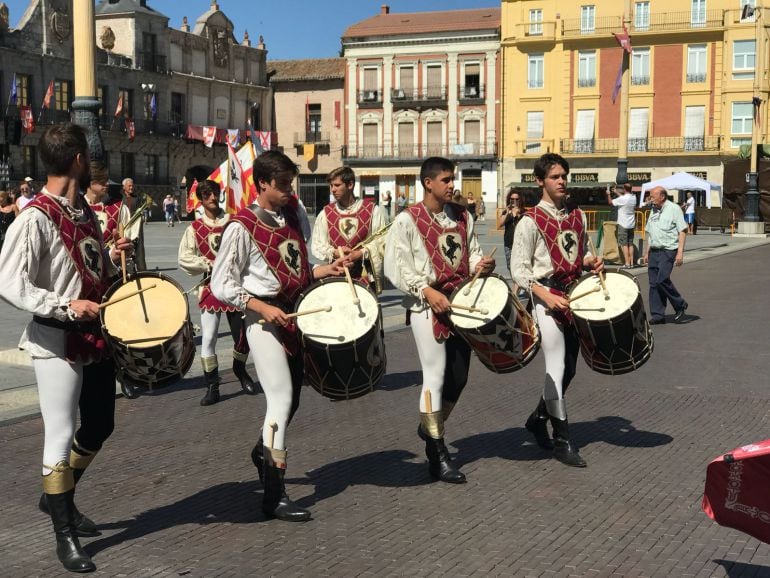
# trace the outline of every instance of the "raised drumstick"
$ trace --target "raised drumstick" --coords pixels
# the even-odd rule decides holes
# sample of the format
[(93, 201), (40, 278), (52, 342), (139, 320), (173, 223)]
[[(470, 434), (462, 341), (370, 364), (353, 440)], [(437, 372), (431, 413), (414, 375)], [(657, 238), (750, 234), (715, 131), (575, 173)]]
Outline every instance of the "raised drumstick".
[(486, 315), (490, 312), (487, 309), (479, 308), (471, 306), (467, 306), (458, 304), (452, 304), (449, 306), (453, 309), (457, 309), (474, 313), (481, 313), (482, 315)]
[(595, 287), (590, 290), (584, 292), (571, 297), (567, 299), (568, 303), (571, 303), (580, 299), (586, 296), (596, 292), (601, 291), (601, 287)]
[[(353, 297), (353, 305), (359, 305), (360, 301), (357, 295), (354, 283), (353, 282), (349, 270), (347, 266), (343, 266), (346, 278)], [(338, 246), (338, 253), (340, 258), (344, 258), (343, 248)]]
[[(606, 286), (605, 282), (604, 273), (600, 272), (598, 275), (600, 280), (601, 288), (604, 294), (605, 299), (609, 299), (609, 293)], [(598, 257), (596, 248), (592, 239), (589, 233), (586, 233), (589, 245), (592, 252), (595, 258)]]
[(99, 309), (102, 309), (117, 303), (134, 296), (138, 295), (151, 289), (156, 287), (156, 283), (147, 287), (140, 289), (110, 300), (99, 305)]
[[(328, 312), (332, 311), (332, 306), (323, 307), (287, 314), (287, 318), (293, 318), (301, 316), (323, 312)], [(257, 322), (261, 325), (263, 325), (268, 322), (264, 319), (261, 319)]]
[[(482, 269), (478, 269), (474, 275), (471, 281), (468, 285), (463, 291), (463, 295), (469, 295), (473, 286), (481, 274)], [(497, 247), (494, 247), (490, 253), (489, 258), (493, 257), (496, 251)]]

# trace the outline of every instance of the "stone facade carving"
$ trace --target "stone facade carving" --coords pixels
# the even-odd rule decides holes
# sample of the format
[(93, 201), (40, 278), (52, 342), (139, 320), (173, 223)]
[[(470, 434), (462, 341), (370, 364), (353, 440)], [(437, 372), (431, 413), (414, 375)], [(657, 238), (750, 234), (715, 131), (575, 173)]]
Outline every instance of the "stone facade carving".
[(70, 37), (72, 30), (72, 22), (70, 14), (64, 6), (54, 8), (49, 20), (50, 29), (55, 38), (61, 43), (62, 43)]
[(226, 67), (229, 65), (230, 47), (230, 42), (227, 31), (224, 29), (216, 29), (212, 29), (213, 47), (213, 54), (215, 64), (220, 67)]
[(112, 29), (108, 26), (104, 26), (101, 33), (100, 38), (101, 45), (103, 49), (109, 52), (114, 48), (116, 39), (115, 35)]

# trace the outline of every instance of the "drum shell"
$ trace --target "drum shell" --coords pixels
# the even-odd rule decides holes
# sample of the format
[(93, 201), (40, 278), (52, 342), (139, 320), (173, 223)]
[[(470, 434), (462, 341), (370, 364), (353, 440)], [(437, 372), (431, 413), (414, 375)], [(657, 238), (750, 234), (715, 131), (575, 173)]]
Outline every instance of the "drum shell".
[[(167, 387), (181, 379), (189, 370), (195, 358), (194, 332), (190, 317), (189, 306), (186, 295), (180, 285), (170, 277), (158, 272), (143, 271), (127, 277), (127, 283), (134, 282), (137, 278), (150, 282), (154, 279), (159, 279), (174, 286), (178, 290), (185, 307), (185, 320), (170, 336), (163, 335), (170, 338), (159, 344), (144, 347), (127, 343), (111, 334), (105, 320), (107, 308), (101, 310), (100, 317), (103, 333), (115, 363), (119, 379), (127, 378), (133, 385), (151, 390)], [(122, 279), (115, 282), (105, 294), (103, 301), (109, 301), (118, 289), (124, 285)], [(143, 293), (146, 300), (152, 299), (152, 290)]]
[[(628, 310), (605, 320), (589, 320), (573, 314), (574, 325), (579, 337), (581, 354), (588, 366), (596, 372), (608, 375), (618, 375), (634, 371), (643, 365), (651, 356), (654, 345), (653, 335), (647, 319), (641, 292), (639, 292)], [(579, 284), (572, 288), (571, 294), (578, 294), (583, 291)], [(635, 278), (622, 270), (611, 273), (631, 277), (638, 286)]]
[[(345, 400), (360, 397), (374, 390), (385, 374), (387, 361), (381, 311), (377, 303), (378, 310), (377, 321), (359, 338), (340, 343), (323, 343), (299, 331), (302, 347), (306, 382), (323, 396), (335, 400)], [(327, 278), (314, 283), (299, 296), (295, 308), (297, 313), (304, 298), (314, 290), (329, 283), (347, 283), (345, 279), (335, 278)], [(369, 293), (377, 304), (375, 293), (360, 281), (354, 280), (358, 292), (365, 291)]]
[[(534, 358), (539, 350), (539, 332), (533, 319), (513, 294), (505, 279), (494, 274), (476, 281), (483, 284), (485, 279), (496, 278), (503, 282), (507, 288), (507, 301), (500, 313), (486, 323), (476, 328), (467, 328), (455, 326), (454, 330), (468, 343), (484, 366), (496, 373), (509, 373), (523, 368)], [(450, 303), (454, 301), (471, 281), (467, 280), (451, 294)]]

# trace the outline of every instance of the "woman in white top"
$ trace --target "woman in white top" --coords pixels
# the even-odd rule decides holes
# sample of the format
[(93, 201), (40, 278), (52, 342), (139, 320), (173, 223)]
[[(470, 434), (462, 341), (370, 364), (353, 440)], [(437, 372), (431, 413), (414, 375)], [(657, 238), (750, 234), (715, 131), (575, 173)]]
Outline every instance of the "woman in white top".
[(694, 234), (695, 214), (695, 200), (692, 192), (686, 192), (686, 199), (682, 206), (684, 213), (685, 221), (688, 226), (688, 234)]

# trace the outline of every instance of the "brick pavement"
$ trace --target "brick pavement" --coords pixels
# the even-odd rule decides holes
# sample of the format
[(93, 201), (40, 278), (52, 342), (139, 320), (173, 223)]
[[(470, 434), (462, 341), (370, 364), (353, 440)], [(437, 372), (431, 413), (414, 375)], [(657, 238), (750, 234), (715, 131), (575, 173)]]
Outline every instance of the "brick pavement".
[[(289, 495), (313, 512), (314, 521), (296, 525), (265, 519), (260, 510), (261, 490), (248, 454), (256, 436), (265, 398), (240, 395), (230, 373), (224, 402), (204, 409), (198, 406), (200, 384), (193, 380), (155, 396), (118, 402), (116, 432), (83, 479), (77, 503), (102, 525), (102, 537), (83, 540), (103, 576), (471, 576), (770, 576), (770, 547), (740, 533), (715, 525), (699, 510), (707, 462), (737, 445), (766, 438), (770, 399), (766, 386), (770, 357), (765, 346), (769, 319), (764, 288), (768, 285), (770, 248), (764, 247), (686, 265), (673, 278), (690, 303), (690, 322), (656, 327), (656, 350), (651, 360), (637, 372), (614, 378), (590, 372), (582, 362), (568, 397), (574, 436), (590, 466), (584, 470), (566, 468), (536, 448), (522, 426), (542, 383), (542, 355), (521, 372), (498, 377), (473, 361), (470, 385), (447, 427), (447, 439), (470, 482), (463, 486), (430, 483), (420, 441), (415, 437), (419, 369), (409, 331), (388, 333), (389, 373), (379, 391), (354, 401), (331, 403), (308, 388), (289, 436)], [(4, 576), (64, 575), (53, 551), (50, 521), (35, 509), (42, 438), (39, 418), (0, 427), (0, 487), (6, 500), (0, 536)]]

